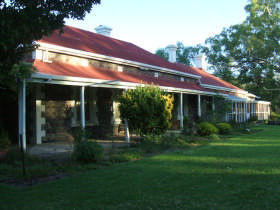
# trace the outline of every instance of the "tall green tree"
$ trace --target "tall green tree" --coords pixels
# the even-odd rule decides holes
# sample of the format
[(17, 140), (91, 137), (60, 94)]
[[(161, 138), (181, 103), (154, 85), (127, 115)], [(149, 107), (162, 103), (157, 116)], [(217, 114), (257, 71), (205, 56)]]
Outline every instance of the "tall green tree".
[(228, 28), (223, 29), (221, 33), (213, 37), (208, 38), (202, 48), (203, 52), (207, 55), (208, 63), (210, 64), (216, 75), (227, 81), (231, 82), (257, 95), (262, 97), (262, 99), (270, 100), (271, 98), (265, 88), (275, 88), (279, 87), (279, 81), (275, 80), (275, 73), (280, 72), (280, 23), (279, 0), (251, 0), (245, 8), (248, 14), (246, 19), (242, 24), (233, 25)]
[(65, 18), (71, 18), (81, 20), (85, 17), (86, 13), (90, 12), (94, 4), (99, 4), (101, 0), (0, 0), (0, 60), (0, 82), (1, 88), (11, 88), (15, 87), (15, 81), (23, 77), (27, 77), (32, 71), (32, 66), (23, 62), (27, 55), (33, 51), (36, 47), (33, 41), (41, 39), (44, 36), (48, 36), (55, 30), (63, 28)]
[[(176, 62), (192, 66), (193, 65), (192, 60), (194, 57), (194, 56), (198, 55), (199, 51), (199, 49), (198, 47), (188, 46), (184, 46), (182, 42), (177, 42), (176, 61)], [(167, 51), (166, 48), (159, 48), (156, 52), (155, 54), (167, 60), (169, 56)]]
[(36, 47), (33, 41), (41, 39), (44, 36), (48, 36), (55, 30), (62, 30), (65, 22), (63, 21), (67, 18), (82, 20), (88, 12), (90, 12), (94, 4), (99, 4), (101, 0), (0, 0), (0, 128), (9, 132), (9, 137), (15, 142), (17, 131), (17, 99), (16, 95), (17, 87), (17, 82), (23, 78), (27, 78), (34, 70), (31, 63), (30, 65), (25, 61), (27, 57), (31, 57), (31, 53)]

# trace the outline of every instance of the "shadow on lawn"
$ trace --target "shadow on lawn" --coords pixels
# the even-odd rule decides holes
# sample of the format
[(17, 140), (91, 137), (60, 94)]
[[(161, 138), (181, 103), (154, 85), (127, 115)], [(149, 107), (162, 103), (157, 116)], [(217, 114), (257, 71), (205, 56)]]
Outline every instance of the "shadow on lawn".
[[(247, 139), (250, 135), (225, 141), (221, 141), (210, 145), (189, 149), (174, 153), (160, 155), (134, 162), (112, 165), (101, 170), (91, 171), (56, 181), (21, 190), (15, 190), (10, 187), (0, 188), (0, 202), (5, 210), (19, 207), (24, 209), (43, 208), (88, 209), (92, 208), (99, 209), (279, 209), (280, 203), (280, 181), (279, 177), (280, 171), (279, 157), (280, 151), (280, 138), (278, 133), (278, 137), (271, 137), (267, 142), (260, 137), (256, 138), (254, 134), (252, 140)], [(16, 203), (11, 198), (17, 199)]]

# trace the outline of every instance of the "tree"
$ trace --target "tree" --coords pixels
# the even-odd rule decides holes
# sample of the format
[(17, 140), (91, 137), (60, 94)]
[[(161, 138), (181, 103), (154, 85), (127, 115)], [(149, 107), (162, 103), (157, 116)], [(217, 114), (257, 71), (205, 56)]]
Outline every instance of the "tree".
[(176, 59), (178, 63), (181, 63), (186, 65), (193, 66), (193, 65), (192, 61), (195, 56), (199, 54), (199, 49), (200, 48), (191, 46), (185, 47), (182, 42), (177, 42), (177, 46), (178, 48), (176, 53), (177, 55), (177, 59)]
[(275, 81), (274, 74), (280, 71), (280, 23), (279, 0), (251, 0), (249, 4), (244, 8), (248, 13), (246, 20), (241, 24), (234, 25), (224, 29), (221, 33), (213, 37), (208, 38), (202, 48), (202, 50), (207, 56), (208, 63), (210, 64), (216, 75), (223, 79), (249, 91), (267, 100), (271, 100), (264, 88), (279, 88), (279, 82)]
[(0, 47), (1, 51), (0, 62), (0, 83), (3, 88), (15, 88), (15, 81), (28, 76), (33, 70), (32, 65), (28, 65), (27, 63), (23, 62), (27, 55), (33, 51), (36, 47), (33, 41), (41, 39), (44, 36), (50, 35), (53, 31), (58, 29), (63, 30), (64, 20), (66, 18), (70, 18), (82, 20), (91, 9), (94, 4), (99, 4), (101, 0), (51, 0), (9, 0), (0, 0)]
[[(199, 51), (199, 49), (200, 48), (191, 46), (185, 47), (182, 42), (177, 42), (176, 61), (176, 62), (192, 66), (192, 60), (194, 57), (194, 56), (198, 55)], [(155, 54), (161, 57), (167, 61), (169, 56), (167, 51), (166, 48), (159, 48), (156, 52)]]
[(168, 60), (169, 56), (169, 55), (166, 50), (167, 49), (161, 48), (160, 48), (156, 50), (155, 54), (160, 57), (166, 60)]
[(31, 64), (23, 61), (28, 57), (31, 57), (31, 52), (37, 47), (34, 43), (35, 40), (39, 40), (44, 36), (48, 36), (56, 29), (63, 31), (64, 22), (65, 18), (71, 18), (81, 20), (85, 17), (86, 13), (90, 12), (93, 5), (100, 3), (100, 0), (16, 0), (0, 0), (0, 100), (0, 126), (3, 130), (7, 130), (11, 139), (16, 140), (17, 128), (16, 124), (17, 118), (17, 99), (16, 95), (17, 89), (17, 82), (24, 78), (28, 78), (31, 73), (35, 70)]
[(165, 132), (170, 128), (171, 124), (172, 113), (173, 105), (173, 96), (164, 92), (157, 87), (152, 85), (143, 87), (139, 86), (134, 90), (129, 90), (121, 95), (120, 100), (120, 110), (121, 118), (128, 120), (129, 127), (141, 136), (148, 135), (157, 135), (161, 134)]

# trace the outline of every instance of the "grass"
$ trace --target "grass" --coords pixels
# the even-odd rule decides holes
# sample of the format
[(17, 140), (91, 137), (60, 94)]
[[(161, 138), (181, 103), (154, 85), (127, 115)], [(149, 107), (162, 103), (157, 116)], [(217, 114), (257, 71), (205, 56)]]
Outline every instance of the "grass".
[(5, 185), (0, 183), (0, 203), (1, 209), (280, 209), (280, 131), (279, 127), (263, 127), (263, 131), (234, 137), (229, 140), (218, 141), (199, 147), (189, 148), (178, 152), (154, 156), (146, 159), (109, 166), (98, 170), (92, 170), (59, 180), (20, 189)]

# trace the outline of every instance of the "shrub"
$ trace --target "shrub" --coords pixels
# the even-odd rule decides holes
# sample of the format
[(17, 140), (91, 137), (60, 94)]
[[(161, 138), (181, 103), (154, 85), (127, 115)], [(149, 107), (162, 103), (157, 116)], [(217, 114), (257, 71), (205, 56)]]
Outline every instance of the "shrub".
[(132, 150), (134, 151), (125, 151), (118, 154), (112, 154), (110, 157), (110, 161), (113, 163), (118, 163), (130, 161), (141, 159), (143, 156), (141, 152), (136, 150)]
[(98, 163), (102, 162), (104, 154), (104, 150), (102, 146), (96, 142), (94, 141), (93, 141), (84, 140), (80, 142), (76, 144), (75, 143), (74, 152), (74, 157), (79, 161), (90, 163), (88, 162)]
[(176, 145), (177, 140), (177, 136), (173, 134), (169, 134), (171, 135), (166, 135), (161, 137), (160, 141), (161, 145), (168, 147), (173, 146), (175, 143)]
[[(4, 160), (5, 163), (15, 165), (21, 165), (22, 157), (22, 152), (20, 148), (18, 147), (12, 147), (8, 152)], [(35, 156), (33, 156), (27, 153), (26, 152), (24, 156), (26, 164), (32, 165), (37, 163), (40, 162), (39, 158)]]
[(77, 128), (72, 129), (72, 136), (73, 134), (75, 144), (80, 144), (78, 143), (82, 142), (82, 140), (87, 140), (89, 136), (87, 130), (80, 127), (75, 127)]
[(230, 124), (226, 123), (219, 123), (215, 126), (218, 128), (220, 134), (229, 134), (232, 130), (232, 128)]
[(212, 134), (218, 133), (218, 129), (212, 124), (208, 122), (203, 122), (199, 124), (198, 127), (198, 134), (201, 136), (208, 136)]
[(170, 135), (166, 135), (161, 138), (161, 144), (164, 146), (171, 147), (184, 146), (188, 145), (188, 141), (186, 136), (182, 135), (176, 135), (172, 134)]
[(164, 133), (170, 128), (171, 124), (173, 104), (173, 96), (164, 92), (159, 88), (152, 85), (143, 87), (139, 86), (134, 90), (129, 90), (121, 95), (119, 99), (120, 103), (119, 110), (120, 108), (120, 114), (122, 119), (127, 119), (130, 128), (138, 134), (142, 136), (149, 135), (159, 135)]
[(151, 135), (146, 135), (143, 141), (145, 144), (160, 144), (161, 142), (161, 137), (158, 135), (153, 136)]
[(130, 160), (125, 156), (126, 155), (121, 154), (112, 154), (109, 159), (111, 163), (117, 163), (126, 162)]
[(279, 120), (280, 118), (280, 114), (274, 113), (276, 112), (271, 112), (270, 116), (270, 120), (275, 121)]
[(209, 137), (209, 139), (213, 141), (220, 140), (220, 137), (216, 134), (211, 134)]

